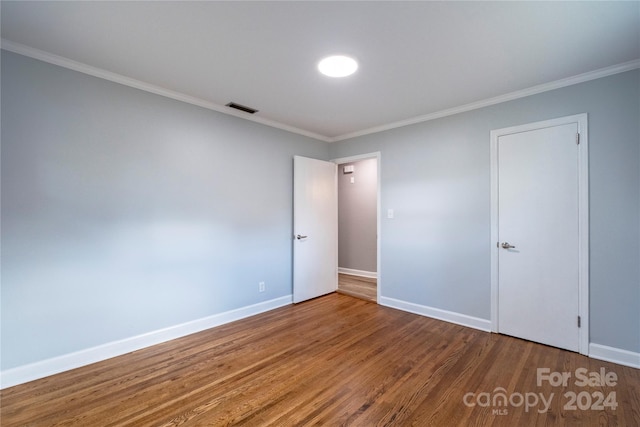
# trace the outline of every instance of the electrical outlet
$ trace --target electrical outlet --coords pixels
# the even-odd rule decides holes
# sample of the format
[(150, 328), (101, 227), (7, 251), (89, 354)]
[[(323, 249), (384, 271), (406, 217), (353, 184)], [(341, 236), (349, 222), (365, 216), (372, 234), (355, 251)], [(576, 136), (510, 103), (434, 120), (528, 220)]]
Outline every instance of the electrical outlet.
[(259, 292), (265, 292), (265, 282), (259, 282)]

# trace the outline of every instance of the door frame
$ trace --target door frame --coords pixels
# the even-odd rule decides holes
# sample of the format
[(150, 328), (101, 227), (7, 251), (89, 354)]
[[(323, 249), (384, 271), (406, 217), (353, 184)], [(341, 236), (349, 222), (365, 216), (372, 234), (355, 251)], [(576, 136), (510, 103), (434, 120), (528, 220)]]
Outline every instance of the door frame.
[(499, 183), (498, 170), (498, 138), (502, 136), (572, 123), (577, 123), (579, 136), (578, 155), (578, 266), (578, 280), (579, 294), (578, 309), (581, 322), (579, 332), (579, 354), (589, 355), (589, 191), (588, 134), (588, 118), (587, 113), (580, 114), (499, 129), (492, 130), (490, 134), (491, 186), (491, 327), (492, 332), (498, 333), (498, 322), (499, 288), (498, 275), (499, 269), (498, 262), (499, 250), (497, 246), (498, 240), (498, 187)]
[(376, 228), (377, 236), (376, 247), (377, 258), (376, 262), (377, 266), (377, 278), (376, 285), (377, 294), (376, 303), (379, 304), (382, 293), (381, 254), (381, 151), (358, 155), (329, 160), (337, 165), (369, 159), (376, 159), (377, 173), (377, 202), (376, 206), (377, 212), (377, 223)]

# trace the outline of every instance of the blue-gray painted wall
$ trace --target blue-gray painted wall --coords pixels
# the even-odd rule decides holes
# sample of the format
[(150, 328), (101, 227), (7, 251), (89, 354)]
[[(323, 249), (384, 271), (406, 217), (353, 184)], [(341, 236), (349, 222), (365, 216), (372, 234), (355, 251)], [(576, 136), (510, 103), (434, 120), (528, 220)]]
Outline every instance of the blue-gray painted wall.
[[(2, 370), (103, 344), (291, 294), (292, 284), (292, 158), (294, 154), (326, 159), (329, 151), (326, 143), (190, 105), (3, 51), (2, 67)], [(258, 282), (266, 282), (266, 292), (258, 293)]]
[[(328, 144), (165, 98), (3, 51), (2, 56), (2, 288), (1, 292), (2, 370), (54, 357), (291, 294), (292, 155), (329, 159), (381, 151), (382, 212), (394, 208), (395, 219), (382, 219), (382, 264), (383, 296), (486, 319), (490, 317), (490, 232), (489, 131), (493, 129), (585, 112), (590, 116), (591, 342), (638, 352), (640, 347), (640, 70), (629, 72), (453, 116), (336, 143)], [(267, 293), (257, 293), (258, 281), (266, 281)]]
[(490, 194), (490, 130), (587, 112), (589, 122), (590, 178), (590, 342), (636, 352), (640, 351), (640, 171), (640, 70), (624, 73), (452, 116), (332, 144), (329, 157), (336, 158), (381, 151), (381, 199), (383, 215), (390, 207), (396, 211), (394, 220), (383, 217), (381, 227), (381, 271), (383, 296), (490, 320), (490, 248)]

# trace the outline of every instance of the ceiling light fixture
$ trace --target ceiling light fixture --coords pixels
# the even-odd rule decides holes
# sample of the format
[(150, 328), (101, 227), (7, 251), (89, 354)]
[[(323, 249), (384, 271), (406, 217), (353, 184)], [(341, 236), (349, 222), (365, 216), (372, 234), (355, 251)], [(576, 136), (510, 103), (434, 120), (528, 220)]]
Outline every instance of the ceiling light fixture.
[(358, 68), (358, 63), (352, 58), (345, 56), (331, 56), (321, 60), (318, 64), (318, 70), (323, 74), (330, 77), (345, 77), (355, 73)]

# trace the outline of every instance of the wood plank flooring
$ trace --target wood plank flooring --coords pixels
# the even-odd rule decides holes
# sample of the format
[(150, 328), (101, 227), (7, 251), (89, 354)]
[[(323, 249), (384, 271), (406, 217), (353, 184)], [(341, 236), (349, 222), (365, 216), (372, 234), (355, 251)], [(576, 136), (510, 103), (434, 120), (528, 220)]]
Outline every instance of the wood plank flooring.
[[(358, 426), (607, 426), (640, 426), (640, 370), (591, 359), (581, 355), (501, 335), (492, 334), (376, 305), (369, 302), (337, 293), (279, 309), (68, 372), (1, 391), (1, 426), (213, 426), (232, 425), (265, 426), (349, 425)], [(611, 371), (618, 377), (615, 385), (576, 386), (575, 371), (584, 367), (588, 372)], [(552, 386), (547, 380), (537, 385), (537, 368), (572, 375), (567, 386)], [(590, 409), (600, 394), (615, 393), (617, 408)], [(571, 409), (568, 391), (581, 395), (577, 403), (588, 409)], [(547, 411), (540, 402), (533, 407), (534, 392), (551, 402)], [(502, 406), (501, 393), (509, 399)]]
[(373, 278), (367, 278), (358, 276), (343, 274), (339, 274), (337, 292), (374, 302), (377, 302), (377, 280)]

